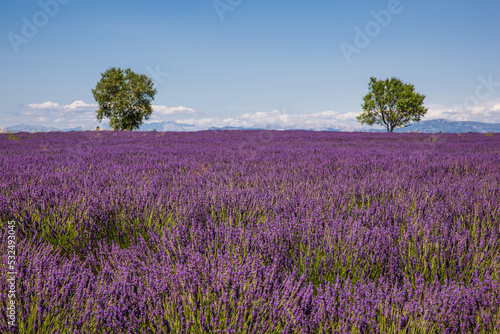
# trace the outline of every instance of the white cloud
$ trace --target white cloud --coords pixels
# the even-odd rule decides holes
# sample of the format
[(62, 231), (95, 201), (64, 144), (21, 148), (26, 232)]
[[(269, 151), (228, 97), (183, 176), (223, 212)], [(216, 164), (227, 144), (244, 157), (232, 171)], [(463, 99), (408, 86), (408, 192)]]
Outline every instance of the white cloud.
[(423, 119), (423, 120), (442, 119), (447, 119), (457, 121), (472, 121), (490, 123), (500, 123), (500, 100), (490, 100), (481, 102), (471, 107), (466, 107), (463, 105), (456, 105), (448, 106), (440, 104), (435, 104), (427, 105), (428, 111)]
[(29, 104), (26, 106), (30, 109), (39, 110), (58, 110), (61, 108), (59, 104), (49, 101), (39, 104), (33, 103), (35, 104)]
[[(361, 112), (351, 112), (343, 113), (334, 110), (330, 110), (306, 114), (293, 114), (276, 110), (270, 111), (261, 111), (253, 113), (246, 113), (236, 117), (220, 118), (195, 118), (181, 119), (177, 121), (179, 123), (192, 125), (199, 130), (206, 129), (210, 127), (223, 127), (227, 126), (232, 127), (255, 128), (290, 129), (308, 129), (319, 130), (334, 129), (346, 131), (356, 131), (368, 129), (373, 129), (370, 126), (362, 125), (357, 121), (356, 117)], [(426, 105), (429, 109), (423, 120), (440, 119), (441, 118), (458, 121), (471, 121), (495, 123), (500, 123), (500, 101), (485, 101), (467, 111), (462, 105), (448, 106), (438, 104)], [(381, 129), (381, 127), (372, 127)]]
[(174, 107), (169, 107), (162, 105), (153, 105), (152, 107), (154, 112), (153, 115), (160, 116), (184, 115), (200, 115), (200, 113), (195, 110), (195, 109), (187, 107), (182, 106)]
[[(346, 131), (356, 131), (373, 128), (368, 126), (359, 124), (355, 118), (360, 112), (350, 112), (344, 113), (334, 110), (297, 114), (276, 110), (247, 113), (230, 117), (210, 117), (200, 118), (201, 113), (194, 109), (184, 106), (170, 107), (162, 105), (153, 105), (153, 114), (147, 123), (172, 121), (172, 116), (184, 115), (189, 116), (184, 119), (176, 120), (177, 123), (192, 125), (192, 130), (201, 130), (213, 127), (227, 127), (286, 129), (306, 129), (319, 130), (334, 129)], [(52, 123), (61, 129), (82, 126), (88, 129), (94, 129), (99, 124), (96, 118), (97, 105), (78, 100), (65, 105), (49, 101), (37, 104), (29, 104), (25, 106), (26, 110), (22, 115), (39, 122)], [(460, 121), (472, 121), (496, 123), (500, 123), (500, 99), (484, 101), (468, 109), (462, 105), (447, 106), (440, 104), (427, 105), (428, 111), (422, 120), (445, 119)]]
[(61, 129), (81, 126), (88, 129), (94, 128), (98, 123), (95, 116), (95, 112), (98, 108), (97, 104), (89, 104), (81, 100), (77, 100), (69, 104), (65, 105), (50, 101), (39, 103), (34, 103), (25, 105), (26, 111), (21, 113), (21, 115), (31, 118), (25, 122), (28, 123), (35, 119), (39, 122), (47, 123), (48, 121), (58, 125)]
[(237, 117), (221, 118), (212, 118), (196, 119), (192, 118), (177, 120), (178, 123), (193, 125), (198, 129), (205, 129), (211, 127), (223, 127), (228, 126), (233, 127), (256, 128), (291, 129), (304, 129), (325, 130), (331, 128), (350, 131), (363, 128), (357, 123), (356, 118), (357, 113), (341, 113), (337, 111), (326, 111), (308, 114), (293, 114), (276, 110), (266, 112), (262, 111), (251, 113), (246, 113)]
[[(100, 107), (96, 104), (87, 103), (82, 100), (77, 100), (69, 104), (63, 105), (56, 102), (48, 101), (41, 103), (33, 103), (25, 105), (25, 111), (20, 115), (27, 116), (31, 119), (25, 123), (35, 119), (39, 122), (46, 122), (51, 121), (58, 124), (60, 128), (83, 126), (84, 128), (91, 129), (95, 128), (99, 123), (96, 118), (96, 111)], [(197, 116), (202, 114), (193, 109), (185, 106), (169, 107), (162, 105), (152, 105), (153, 113), (149, 122), (168, 121), (170, 116), (181, 115), (188, 115)]]
[(90, 110), (94, 111), (98, 109), (98, 105), (96, 104), (88, 104), (81, 100), (78, 100), (68, 105), (63, 106), (63, 110)]
[(152, 105), (153, 112), (149, 120), (145, 122), (146, 124), (150, 123), (159, 122), (164, 122), (171, 121), (171, 116), (185, 115), (198, 116), (202, 114), (194, 109), (185, 106), (169, 107), (162, 105)]
[[(95, 110), (98, 108), (97, 104), (88, 104), (81, 100), (77, 100), (70, 104), (62, 106), (58, 103), (50, 101), (45, 102), (38, 104), (35, 103), (31, 104), (27, 104), (26, 107), (31, 110), (36, 110), (57, 111), (61, 111), (84, 110)], [(27, 112), (23, 114), (28, 114)]]

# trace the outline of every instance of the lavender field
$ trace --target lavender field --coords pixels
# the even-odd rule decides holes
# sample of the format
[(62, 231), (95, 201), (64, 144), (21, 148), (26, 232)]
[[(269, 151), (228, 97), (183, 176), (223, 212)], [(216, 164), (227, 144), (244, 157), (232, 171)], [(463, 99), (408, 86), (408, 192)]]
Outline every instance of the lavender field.
[(16, 221), (16, 329), (6, 323), (8, 282), (0, 279), (0, 332), (28, 333), (500, 333), (500, 134), (430, 134), (344, 133), (296, 131), (210, 131), (190, 133), (132, 132), (100, 132), (0, 134), (0, 201), (2, 272), (7, 272), (7, 221)]

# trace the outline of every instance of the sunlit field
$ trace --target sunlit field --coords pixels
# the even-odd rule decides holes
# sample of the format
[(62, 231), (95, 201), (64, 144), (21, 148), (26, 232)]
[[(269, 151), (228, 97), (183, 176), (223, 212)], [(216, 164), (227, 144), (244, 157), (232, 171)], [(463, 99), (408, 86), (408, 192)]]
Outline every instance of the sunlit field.
[[(36, 134), (0, 134), (0, 211), (2, 272), (8, 273), (8, 222), (15, 221), (16, 250), (16, 324), (20, 333), (500, 333), (500, 134), (426, 134), (348, 133), (293, 131), (248, 131), (209, 131), (190, 133), (134, 132), (83, 132)], [(8, 283), (4, 278), (0, 282), (0, 332), (9, 332), (7, 320)]]

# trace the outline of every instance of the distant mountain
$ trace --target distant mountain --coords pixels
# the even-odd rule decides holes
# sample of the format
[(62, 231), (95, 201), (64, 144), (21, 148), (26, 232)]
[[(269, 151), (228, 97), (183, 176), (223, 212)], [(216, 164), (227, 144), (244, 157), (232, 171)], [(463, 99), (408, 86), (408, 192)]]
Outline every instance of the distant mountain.
[(5, 131), (16, 132), (32, 132), (30, 133), (39, 132), (45, 132), (60, 131), (62, 130), (52, 127), (47, 127), (39, 125), (18, 124), (20, 125), (16, 125), (8, 127), (4, 129)]
[[(20, 132), (27, 132), (31, 133), (42, 132), (47, 132), (60, 131), (62, 132), (79, 131), (95, 130), (95, 128), (90, 129), (82, 126), (74, 127), (75, 128), (60, 129), (52, 127), (47, 127), (40, 125), (19, 124), (5, 128), (4, 131), (7, 131), (15, 133)], [(192, 125), (178, 123), (170, 121), (168, 122), (156, 122), (142, 125), (139, 131), (154, 131), (152, 130), (161, 131), (192, 131)], [(101, 124), (99, 127), (103, 130), (109, 130), (111, 129), (108, 124)]]
[[(344, 124), (338, 124), (333, 127), (327, 127), (317, 124), (313, 127), (303, 127), (290, 125), (288, 126), (284, 126), (279, 124), (275, 124), (269, 123), (264, 126), (260, 127), (235, 127), (231, 126), (217, 127), (211, 127), (206, 130), (277, 130), (281, 131), (286, 130), (294, 130), (317, 131), (330, 131), (339, 132), (344, 131), (348, 132), (357, 131), (363, 131), (355, 127), (350, 125)], [(366, 131), (370, 131), (373, 129), (369, 129)]]
[(443, 119), (437, 119), (433, 120), (421, 121), (417, 123), (414, 123), (409, 126), (405, 128), (394, 130), (396, 132), (414, 132), (416, 131), (424, 133), (435, 133), (439, 132), (448, 133), (456, 133), (477, 132), (481, 133), (492, 132), (500, 132), (500, 123), (488, 123), (464, 121), (454, 121)]
[[(454, 121), (443, 119), (427, 120), (412, 124), (405, 128), (393, 130), (396, 132), (410, 132), (433, 133), (441, 132), (446, 133), (456, 133), (477, 132), (481, 133), (490, 132), (500, 132), (500, 124), (496, 123), (489, 123), (462, 121)], [(209, 127), (208, 130), (257, 130), (261, 129), (276, 130), (291, 130), (295, 129), (315, 131), (324, 131), (349, 132), (354, 131), (377, 132), (385, 132), (384, 128), (380, 127), (362, 127), (358, 125), (354, 125), (340, 124), (332, 126), (325, 126), (317, 125), (311, 128), (305, 128), (282, 126), (274, 124), (269, 124), (261, 128), (255, 127), (248, 128), (227, 126), (221, 127)], [(155, 122), (142, 125), (139, 131), (161, 131), (184, 132), (202, 130), (194, 125), (178, 123), (171, 120), (167, 122)], [(27, 132), (76, 131), (84, 131), (89, 129), (81, 126), (69, 129), (65, 129), (61, 130), (56, 128), (37, 125), (20, 124), (6, 128), (5, 131), (16, 132)], [(110, 129), (108, 124), (103, 124), (99, 127), (105, 131)]]
[(262, 130), (262, 128), (249, 128), (237, 127), (229, 126), (225, 126), (223, 127), (211, 127), (206, 130), (212, 131), (215, 130)]
[(154, 131), (152, 130), (161, 131), (170, 131), (175, 132), (190, 131), (194, 130), (193, 125), (178, 123), (171, 121), (167, 121), (169, 122), (155, 122), (144, 124), (140, 127), (139, 131)]
[[(433, 133), (443, 132), (444, 133), (456, 133), (477, 132), (481, 133), (492, 132), (500, 132), (500, 123), (489, 123), (462, 121), (454, 121), (443, 119), (438, 119), (436, 120), (427, 120), (414, 123), (407, 127), (393, 130), (396, 132), (410, 132)], [(211, 127), (207, 130), (259, 130), (263, 129), (270, 130), (292, 130), (296, 129), (300, 130), (319, 131), (348, 132), (358, 131), (363, 132), (386, 132), (385, 128), (377, 126), (370, 127), (366, 126), (343, 124), (340, 123), (333, 126), (321, 126), (321, 124), (317, 124), (313, 127), (299, 127), (285, 126), (274, 124), (268, 124), (262, 127), (253, 127), (251, 128), (227, 126), (223, 127)]]
[(82, 126), (78, 126), (78, 127), (67, 129), (61, 130), (65, 132), (76, 131), (81, 131), (90, 130), (85, 128)]

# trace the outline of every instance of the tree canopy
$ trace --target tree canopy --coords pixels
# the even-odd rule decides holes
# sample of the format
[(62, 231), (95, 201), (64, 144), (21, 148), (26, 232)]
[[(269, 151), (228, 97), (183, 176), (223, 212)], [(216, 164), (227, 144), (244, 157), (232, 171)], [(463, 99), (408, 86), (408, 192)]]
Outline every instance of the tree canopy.
[(388, 132), (392, 132), (396, 128), (409, 126), (411, 122), (418, 122), (424, 116), (427, 111), (423, 104), (426, 95), (416, 93), (413, 85), (402, 82), (400, 79), (393, 77), (389, 79), (381, 80), (371, 77), (369, 84), (369, 93), (364, 96), (362, 105), (363, 111), (357, 118), (360, 123), (371, 125), (375, 124), (385, 126)]
[(151, 104), (157, 91), (154, 89), (152, 80), (147, 76), (143, 74), (136, 74), (130, 68), (123, 70), (119, 68), (112, 67), (102, 74), (101, 80), (97, 83), (96, 88), (91, 90), (99, 106), (99, 110), (97, 110), (97, 118), (100, 122), (105, 118), (109, 119), (109, 124), (113, 130), (126, 130), (131, 131), (137, 129), (143, 124), (144, 120), (148, 120), (153, 112)]

